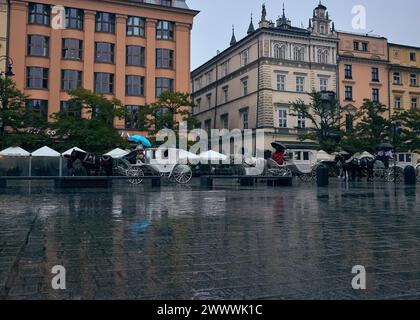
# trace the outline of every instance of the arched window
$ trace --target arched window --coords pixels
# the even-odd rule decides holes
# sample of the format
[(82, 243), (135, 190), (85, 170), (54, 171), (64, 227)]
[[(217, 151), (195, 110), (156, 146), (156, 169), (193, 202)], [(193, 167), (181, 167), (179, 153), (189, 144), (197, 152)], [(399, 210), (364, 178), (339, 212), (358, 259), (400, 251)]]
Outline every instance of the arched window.
[(294, 60), (299, 61), (304, 61), (305, 59), (304, 47), (295, 47), (294, 50)]
[(326, 49), (319, 49), (317, 53), (318, 58), (318, 63), (327, 64), (328, 62), (329, 51)]
[(274, 58), (277, 59), (286, 59), (286, 45), (275, 44), (274, 47)]

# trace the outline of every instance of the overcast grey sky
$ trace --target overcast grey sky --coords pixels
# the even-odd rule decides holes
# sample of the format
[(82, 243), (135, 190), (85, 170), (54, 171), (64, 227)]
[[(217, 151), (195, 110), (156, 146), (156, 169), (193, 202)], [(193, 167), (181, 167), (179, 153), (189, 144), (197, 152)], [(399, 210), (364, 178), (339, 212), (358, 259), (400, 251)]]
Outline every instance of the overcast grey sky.
[[(232, 24), (235, 24), (235, 32), (237, 41), (245, 36), (249, 25), (251, 12), (254, 17), (254, 25), (257, 26), (261, 16), (261, 6), (265, 1), (268, 19), (275, 20), (282, 12), (283, 0), (187, 0), (188, 5), (193, 9), (201, 11), (195, 19), (192, 35), (192, 68), (194, 69), (216, 55), (217, 50), (222, 51), (228, 47), (230, 41)], [(407, 45), (420, 46), (420, 0), (400, 0), (396, 1), (384, 0), (323, 0), (322, 3), (327, 6), (331, 17), (335, 23), (336, 29), (345, 31), (366, 33), (373, 30), (373, 34), (387, 37), (389, 41)], [(307, 28), (309, 18), (311, 18), (313, 9), (318, 5), (319, 0), (284, 0), (286, 15), (291, 20), (294, 26), (301, 27), (301, 23)], [(366, 30), (352, 30), (352, 8), (356, 5), (366, 6), (367, 20)]]

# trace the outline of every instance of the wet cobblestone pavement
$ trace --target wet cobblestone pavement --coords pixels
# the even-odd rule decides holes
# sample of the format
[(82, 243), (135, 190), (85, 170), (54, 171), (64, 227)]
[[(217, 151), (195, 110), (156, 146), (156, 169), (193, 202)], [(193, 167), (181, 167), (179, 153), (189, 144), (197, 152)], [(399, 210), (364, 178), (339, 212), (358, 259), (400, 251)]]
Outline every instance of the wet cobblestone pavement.
[[(144, 190), (142, 186), (127, 186), (122, 182), (115, 183), (112, 190), (77, 190), (59, 191), (32, 183), (31, 187), (12, 187), (0, 190), (0, 298), (11, 299), (420, 299), (420, 191), (412, 187), (399, 186), (396, 190), (392, 184), (346, 184), (334, 180), (328, 188), (319, 188), (311, 184), (297, 184), (291, 188), (283, 188), (218, 186), (213, 189), (204, 189), (197, 186), (164, 186), (159, 190)], [(365, 265), (367, 273), (367, 291), (356, 291), (351, 288), (352, 268), (356, 265)], [(66, 267), (67, 290), (58, 291), (51, 289), (52, 268), (55, 264)]]

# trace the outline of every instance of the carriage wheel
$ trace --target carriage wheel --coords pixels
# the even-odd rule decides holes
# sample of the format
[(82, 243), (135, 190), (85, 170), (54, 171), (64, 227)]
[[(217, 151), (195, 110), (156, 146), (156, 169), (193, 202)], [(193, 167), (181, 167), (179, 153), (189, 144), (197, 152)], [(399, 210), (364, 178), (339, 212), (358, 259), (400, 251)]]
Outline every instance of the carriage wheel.
[(311, 173), (307, 173), (299, 175), (299, 179), (303, 182), (312, 182), (313, 180), (313, 176), (312, 171)]
[(416, 176), (417, 182), (420, 182), (420, 166), (419, 164), (416, 168)]
[(172, 177), (177, 183), (182, 184), (187, 184), (192, 178), (192, 172), (191, 168), (187, 165), (177, 165), (174, 169), (171, 175), (171, 179)]
[(140, 168), (131, 168), (127, 170), (126, 173), (128, 177), (135, 177), (135, 179), (129, 179), (129, 182), (134, 185), (138, 185), (142, 183), (144, 175), (144, 173), (142, 169)]
[(292, 177), (293, 175), (292, 171), (288, 168), (276, 168), (272, 169), (268, 169), (269, 174), (276, 177)]
[(114, 159), (114, 162), (113, 171), (115, 175), (126, 176), (127, 174), (127, 170), (130, 169), (131, 165), (126, 160), (122, 159)]
[(404, 177), (404, 172), (402, 168), (398, 167), (396, 169), (392, 168), (388, 169), (387, 180), (390, 182), (395, 182), (400, 183), (403, 181)]

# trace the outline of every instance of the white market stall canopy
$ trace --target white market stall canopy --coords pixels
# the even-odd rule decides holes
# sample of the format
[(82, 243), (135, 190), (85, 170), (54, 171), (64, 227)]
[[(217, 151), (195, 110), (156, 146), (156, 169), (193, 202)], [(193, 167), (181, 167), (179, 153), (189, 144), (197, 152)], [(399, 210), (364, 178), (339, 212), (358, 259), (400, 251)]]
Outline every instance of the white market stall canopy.
[(223, 161), (227, 160), (227, 156), (223, 154), (216, 152), (212, 150), (210, 150), (200, 154), (199, 157), (201, 161)]
[(326, 151), (320, 150), (317, 154), (317, 161), (334, 161), (335, 157), (334, 156), (327, 153)]
[(71, 154), (73, 151), (74, 150), (82, 152), (87, 152), (77, 147), (74, 147), (68, 150), (61, 154), (64, 156), (67, 155), (71, 155)]
[(60, 157), (60, 153), (46, 146), (43, 147), (31, 153), (32, 157)]
[(19, 147), (10, 147), (0, 152), (0, 156), (19, 157), (29, 157), (30, 155), (31, 154), (27, 151)]
[(105, 155), (110, 156), (114, 158), (121, 158), (130, 153), (131, 152), (118, 148), (117, 148), (113, 150), (105, 154)]

